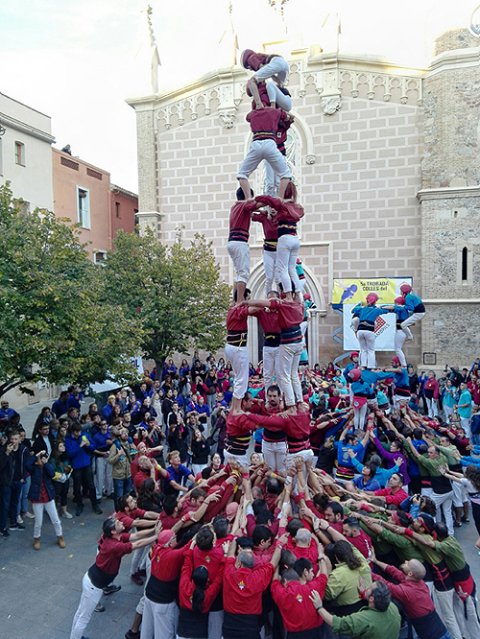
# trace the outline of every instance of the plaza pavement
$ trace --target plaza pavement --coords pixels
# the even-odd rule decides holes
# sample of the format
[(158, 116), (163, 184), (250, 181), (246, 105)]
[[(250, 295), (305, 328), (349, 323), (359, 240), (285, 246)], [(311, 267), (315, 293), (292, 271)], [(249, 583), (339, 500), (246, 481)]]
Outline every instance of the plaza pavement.
[[(72, 620), (80, 598), (82, 577), (95, 558), (96, 545), (103, 520), (113, 511), (113, 502), (105, 499), (102, 504), (103, 516), (92, 513), (90, 504), (86, 501), (83, 515), (69, 520), (61, 519), (67, 548), (63, 550), (55, 546), (56, 536), (47, 515), (44, 519), (40, 552), (32, 549), (33, 520), (25, 520), (26, 530), (22, 532), (12, 532), (9, 538), (0, 538), (0, 637), (7, 639), (68, 639)], [(107, 610), (102, 613), (95, 613), (85, 635), (91, 639), (122, 639), (133, 619), (135, 607), (144, 589), (132, 583), (129, 577), (129, 568), (131, 559), (128, 555), (123, 559), (120, 573), (115, 582), (122, 586), (121, 590), (113, 595), (101, 599)], [(471, 523), (457, 530), (456, 534), (463, 546), (475, 580), (480, 586), (480, 558), (473, 546), (476, 536), (475, 526)], [(42, 404), (21, 411), (23, 422), (28, 434)]]

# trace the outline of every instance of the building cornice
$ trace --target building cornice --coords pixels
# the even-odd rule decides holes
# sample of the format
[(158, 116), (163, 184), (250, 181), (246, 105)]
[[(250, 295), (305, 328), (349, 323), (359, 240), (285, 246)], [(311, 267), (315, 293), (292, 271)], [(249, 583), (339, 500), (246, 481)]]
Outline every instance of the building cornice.
[(2, 113), (0, 116), (0, 122), (6, 129), (10, 128), (51, 144), (55, 143), (55, 138), (50, 134), (37, 128), (20, 121), (8, 115)]
[(478, 67), (480, 60), (480, 47), (470, 48), (449, 50), (441, 53), (432, 60), (430, 67), (426, 74), (425, 78), (430, 78), (442, 72), (471, 67)]
[[(371, 100), (404, 104), (420, 105), (422, 100), (422, 79), (425, 73), (424, 69), (403, 67), (393, 62), (369, 56), (340, 55), (329, 53), (310, 55), (307, 50), (296, 50), (290, 57), (291, 70), (289, 88), (295, 100), (303, 98), (307, 93), (316, 93), (319, 97), (320, 108), (324, 115), (330, 116), (340, 109), (344, 98), (361, 98)], [(234, 126), (239, 105), (246, 98), (245, 85), (250, 74), (240, 67), (236, 66), (225, 69), (217, 69), (182, 87), (162, 93), (127, 99), (127, 103), (139, 113), (154, 111), (155, 131), (159, 132), (183, 125), (205, 115), (217, 114), (221, 124), (227, 130)]]
[(470, 197), (480, 197), (480, 186), (472, 186), (468, 187), (450, 187), (426, 189), (420, 190), (417, 194), (417, 198), (420, 202), (434, 200), (454, 199)]

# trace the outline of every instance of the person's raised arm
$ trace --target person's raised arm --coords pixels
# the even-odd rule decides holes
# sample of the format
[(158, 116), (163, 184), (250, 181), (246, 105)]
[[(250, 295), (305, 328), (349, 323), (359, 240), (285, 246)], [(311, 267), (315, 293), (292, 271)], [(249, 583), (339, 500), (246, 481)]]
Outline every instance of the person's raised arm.
[(253, 75), (247, 82), (247, 87), (250, 91), (254, 100), (257, 109), (263, 109), (264, 107), (263, 103), (262, 103), (256, 80)]

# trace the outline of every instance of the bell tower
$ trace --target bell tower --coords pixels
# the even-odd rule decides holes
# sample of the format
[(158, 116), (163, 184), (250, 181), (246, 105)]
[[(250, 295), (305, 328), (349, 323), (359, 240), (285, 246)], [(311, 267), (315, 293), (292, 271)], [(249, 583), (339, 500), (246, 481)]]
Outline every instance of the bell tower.
[[(436, 42), (435, 56), (423, 81), (424, 127), (424, 154), (422, 162), (422, 187), (418, 194), (421, 210), (422, 262), (421, 294), (427, 304), (427, 314), (422, 322), (422, 352), (436, 354), (436, 366), (448, 364), (467, 365), (480, 346), (480, 336), (472, 328), (480, 310), (480, 40), (467, 29), (445, 32)], [(435, 359), (431, 356), (424, 363)]]

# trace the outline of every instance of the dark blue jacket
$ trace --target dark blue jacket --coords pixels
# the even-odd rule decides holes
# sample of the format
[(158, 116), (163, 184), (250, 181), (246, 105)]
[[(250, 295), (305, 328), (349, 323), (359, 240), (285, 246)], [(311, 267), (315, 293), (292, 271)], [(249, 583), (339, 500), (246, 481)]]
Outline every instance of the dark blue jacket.
[(32, 502), (38, 502), (40, 499), (42, 479), (43, 479), (49, 500), (53, 500), (55, 497), (55, 490), (52, 479), (55, 473), (54, 469), (51, 463), (47, 463), (43, 467), (36, 464), (36, 457), (31, 457), (29, 464), (29, 469), (31, 476), (31, 484), (28, 497)]
[[(87, 451), (93, 452), (95, 448), (90, 439), (84, 432), (77, 440), (70, 433), (65, 440), (66, 451), (70, 460), (73, 469), (79, 469), (87, 467), (91, 465), (91, 457)], [(89, 446), (85, 446), (81, 447), (80, 444), (82, 440), (82, 437), (86, 437), (89, 441)]]

